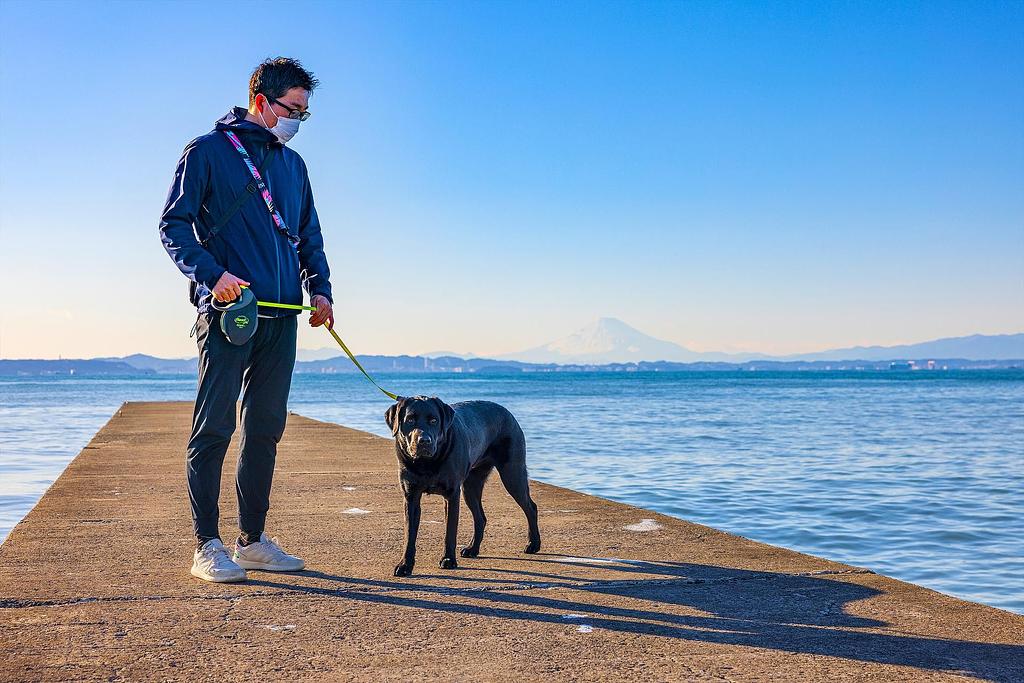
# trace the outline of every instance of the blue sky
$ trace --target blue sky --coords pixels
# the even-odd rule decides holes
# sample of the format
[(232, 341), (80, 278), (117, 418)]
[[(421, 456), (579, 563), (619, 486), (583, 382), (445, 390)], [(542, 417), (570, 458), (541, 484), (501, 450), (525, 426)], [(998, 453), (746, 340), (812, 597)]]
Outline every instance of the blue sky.
[[(0, 323), (0, 357), (84, 357), (144, 352), (172, 357), (194, 354), (186, 284), (158, 243), (157, 222), (177, 157), (188, 140), (207, 131), (230, 106), (246, 102), (248, 74), (263, 57), (298, 56), (323, 82), (309, 104), (314, 113), (290, 145), (306, 158), (333, 268), (339, 331), (360, 354), (451, 350), (493, 355), (542, 344), (603, 316), (615, 316), (650, 334), (701, 350), (790, 353), (857, 344), (895, 344), (963, 334), (1024, 331), (1024, 3), (302, 3), (4, 2), (0, 5), (0, 260), (6, 301)], [(321, 331), (305, 331), (299, 345), (315, 349), (331, 342)]]

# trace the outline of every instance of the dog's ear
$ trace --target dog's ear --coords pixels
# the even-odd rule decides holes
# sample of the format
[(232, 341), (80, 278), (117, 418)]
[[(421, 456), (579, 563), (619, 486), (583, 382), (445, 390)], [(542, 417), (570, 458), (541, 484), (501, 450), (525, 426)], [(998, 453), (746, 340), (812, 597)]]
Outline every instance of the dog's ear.
[(406, 400), (405, 398), (400, 398), (397, 402), (389, 407), (385, 413), (385, 420), (387, 425), (391, 428), (393, 435), (397, 435), (399, 429), (401, 412)]
[(436, 404), (441, 414), (441, 421), (442, 419), (441, 430), (442, 434), (446, 433), (451, 426), (454, 416), (454, 409), (449, 405), (437, 397), (433, 397), (431, 400)]

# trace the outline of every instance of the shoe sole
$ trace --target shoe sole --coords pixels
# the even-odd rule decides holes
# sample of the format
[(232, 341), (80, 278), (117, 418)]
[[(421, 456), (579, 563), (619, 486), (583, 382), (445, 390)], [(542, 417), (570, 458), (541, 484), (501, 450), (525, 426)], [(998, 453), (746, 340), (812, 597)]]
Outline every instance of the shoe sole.
[(233, 559), (234, 562), (244, 569), (249, 570), (249, 569), (256, 570), (283, 572), (299, 571), (305, 568), (304, 562), (295, 567), (284, 567), (277, 565), (272, 565), (240, 559)]
[(247, 576), (245, 575), (239, 576), (217, 577), (199, 572), (193, 567), (190, 573), (195, 577), (208, 582), (219, 583), (228, 583), (243, 582), (247, 580)]

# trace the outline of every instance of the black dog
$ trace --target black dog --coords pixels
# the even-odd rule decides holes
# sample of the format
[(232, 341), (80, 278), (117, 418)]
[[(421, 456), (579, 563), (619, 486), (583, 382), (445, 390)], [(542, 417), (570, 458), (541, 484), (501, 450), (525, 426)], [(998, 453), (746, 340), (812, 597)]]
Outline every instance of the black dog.
[(444, 555), (440, 561), (440, 568), (451, 569), (458, 567), (455, 556), (460, 489), (473, 516), (474, 532), (471, 544), (460, 552), (464, 558), (478, 556), (486, 523), (481, 501), (485, 482), (492, 469), (496, 468), (506, 489), (525, 512), (529, 526), (529, 540), (525, 553), (537, 553), (541, 543), (537, 519), (537, 506), (530, 497), (526, 461), (525, 436), (517, 421), (507, 409), (495, 403), (484, 401), (469, 401), (448, 405), (435, 397), (417, 396), (401, 399), (386, 411), (385, 418), (395, 437), (396, 451), (400, 466), (400, 479), (405, 497), (406, 525), (406, 546), (403, 560), (394, 570), (395, 577), (411, 575), (415, 560), (415, 545), (420, 521), (421, 498), (424, 493), (443, 495), (446, 502), (446, 529)]

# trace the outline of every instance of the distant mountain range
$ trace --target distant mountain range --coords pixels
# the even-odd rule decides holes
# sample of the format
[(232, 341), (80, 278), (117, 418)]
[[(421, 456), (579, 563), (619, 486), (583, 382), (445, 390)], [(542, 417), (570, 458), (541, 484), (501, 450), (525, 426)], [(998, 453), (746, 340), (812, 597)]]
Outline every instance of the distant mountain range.
[(72, 375), (106, 376), (111, 375), (124, 376), (156, 374), (155, 370), (149, 370), (133, 366), (126, 362), (119, 360), (81, 359), (0, 359), (0, 376), (19, 376)]
[(143, 354), (134, 354), (118, 358), (112, 357), (91, 359), (95, 361), (115, 362), (122, 362), (134, 368), (145, 371), (149, 371), (155, 374), (172, 374), (193, 373), (197, 371), (197, 358), (169, 359), (164, 359)]
[[(906, 368), (908, 360), (923, 368), (931, 361), (940, 368), (1024, 367), (1024, 334), (980, 335), (941, 339), (911, 345), (856, 347), (777, 357), (760, 354), (697, 353), (677, 344), (649, 336), (616, 318), (601, 318), (570, 335), (541, 346), (491, 359), (440, 352), (417, 355), (358, 355), (360, 362), (371, 372), (529, 372), (591, 370), (611, 371), (863, 369)], [(196, 374), (197, 358), (161, 359), (140, 353), (120, 358), (102, 358), (82, 360), (0, 360), (0, 376), (31, 375), (69, 375)], [(295, 373), (331, 373), (358, 372), (349, 360), (334, 349), (299, 350)]]
[(604, 364), (662, 360), (681, 362), (744, 362), (754, 360), (870, 360), (874, 361), (899, 359), (952, 358), (975, 360), (1014, 359), (1024, 358), (1024, 334), (980, 335), (934, 340), (917, 344), (893, 346), (852, 347), (819, 352), (779, 356), (751, 353), (696, 352), (677, 344), (652, 337), (615, 318), (604, 317), (567, 336), (544, 345), (516, 353), (503, 355), (496, 358), (534, 363)]
[(1018, 359), (1024, 357), (1024, 333), (995, 335), (973, 335), (962, 337), (946, 338), (915, 344), (885, 347), (881, 346), (862, 346), (839, 349), (817, 353), (793, 355), (784, 358), (796, 360), (833, 360), (853, 358), (867, 360), (884, 360), (898, 358), (960, 358), (976, 360), (1009, 359)]

